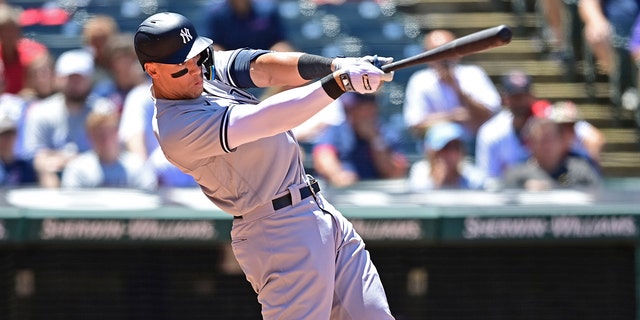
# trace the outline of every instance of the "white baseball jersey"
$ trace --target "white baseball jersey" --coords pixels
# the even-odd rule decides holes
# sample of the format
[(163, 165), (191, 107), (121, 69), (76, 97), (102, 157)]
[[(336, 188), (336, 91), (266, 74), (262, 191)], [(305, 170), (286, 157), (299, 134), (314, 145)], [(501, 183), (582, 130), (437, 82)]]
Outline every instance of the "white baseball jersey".
[(251, 211), (265, 204), (271, 205), (271, 200), (286, 191), (289, 186), (303, 183), (305, 175), (296, 139), (290, 131), (241, 145), (233, 150), (229, 148), (226, 137), (227, 126), (230, 112), (233, 108), (244, 108), (259, 102), (254, 96), (233, 86), (237, 85), (238, 76), (232, 66), (241, 50), (215, 52), (216, 79), (204, 83), (205, 91), (202, 96), (192, 100), (170, 100), (156, 99), (156, 114), (154, 128), (157, 132), (160, 144), (167, 159), (183, 171), (192, 175), (209, 199), (222, 210), (235, 216)]

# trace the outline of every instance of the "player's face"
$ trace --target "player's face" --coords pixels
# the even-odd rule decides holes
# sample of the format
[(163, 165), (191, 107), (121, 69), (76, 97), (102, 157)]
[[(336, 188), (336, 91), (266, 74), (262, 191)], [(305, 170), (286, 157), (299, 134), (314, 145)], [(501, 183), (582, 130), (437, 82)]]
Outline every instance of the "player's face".
[(174, 100), (187, 99), (194, 99), (200, 96), (203, 91), (203, 79), (201, 67), (196, 64), (200, 56), (199, 54), (193, 58), (180, 64), (168, 64), (154, 63), (149, 65), (148, 72), (154, 80), (154, 91), (157, 98)]

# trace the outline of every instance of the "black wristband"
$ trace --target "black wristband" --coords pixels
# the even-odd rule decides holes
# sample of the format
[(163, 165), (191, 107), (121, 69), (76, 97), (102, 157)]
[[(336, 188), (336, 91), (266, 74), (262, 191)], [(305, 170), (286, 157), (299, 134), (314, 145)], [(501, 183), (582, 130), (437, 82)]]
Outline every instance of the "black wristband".
[(329, 97), (330, 97), (335, 100), (336, 99), (340, 97), (345, 92), (340, 86), (332, 74), (329, 75), (324, 77), (320, 80), (321, 82), (322, 87)]
[(305, 53), (299, 57), (298, 64), (298, 72), (301, 77), (306, 80), (310, 80), (319, 78), (331, 73), (332, 73), (332, 63), (333, 59), (315, 55)]

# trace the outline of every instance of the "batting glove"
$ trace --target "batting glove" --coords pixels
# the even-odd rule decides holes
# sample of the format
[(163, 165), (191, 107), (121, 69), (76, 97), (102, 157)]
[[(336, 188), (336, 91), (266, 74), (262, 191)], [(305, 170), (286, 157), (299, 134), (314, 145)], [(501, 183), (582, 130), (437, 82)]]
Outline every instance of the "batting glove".
[(391, 63), (394, 59), (391, 57), (380, 57), (376, 55), (372, 56), (368, 55), (363, 57), (355, 57), (335, 58), (332, 63), (335, 71), (340, 70), (351, 64), (356, 63), (366, 62), (371, 64), (379, 68), (384, 65)]
[(355, 92), (365, 94), (376, 92), (384, 81), (391, 81), (393, 78), (393, 73), (386, 73), (369, 63), (363, 62), (357, 62), (347, 66), (338, 73), (339, 81), (345, 92)]

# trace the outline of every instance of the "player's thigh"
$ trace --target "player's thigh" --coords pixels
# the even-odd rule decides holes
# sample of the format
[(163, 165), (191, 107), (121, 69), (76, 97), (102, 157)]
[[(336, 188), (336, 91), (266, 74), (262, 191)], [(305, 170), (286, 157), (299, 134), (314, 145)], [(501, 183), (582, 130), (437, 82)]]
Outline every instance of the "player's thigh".
[(336, 320), (363, 319), (393, 319), (390, 312), (385, 292), (377, 270), (373, 263), (362, 239), (353, 226), (339, 211), (325, 201), (323, 207), (332, 217), (335, 226), (338, 249), (336, 259), (336, 267), (334, 297), (331, 319)]
[[(282, 210), (266, 218), (243, 225), (235, 223), (232, 232), (232, 245), (235, 255), (247, 278), (258, 295), (258, 299), (263, 307), (263, 318), (295, 318), (314, 319), (318, 313), (328, 317), (332, 299), (335, 268), (335, 234), (333, 220), (316, 206), (302, 204), (286, 210)], [(288, 313), (293, 311), (301, 313), (297, 314)]]

